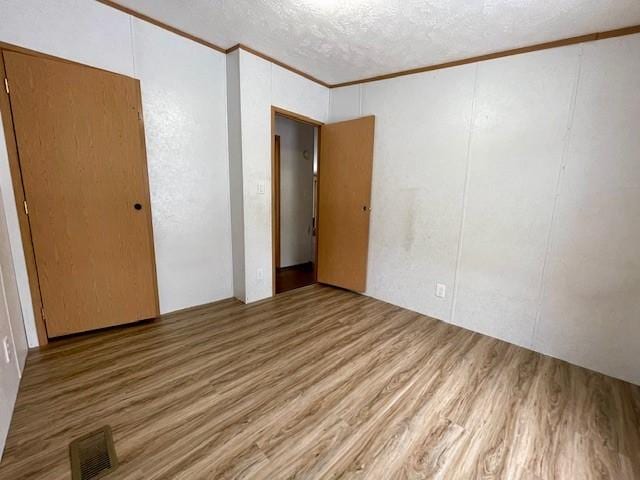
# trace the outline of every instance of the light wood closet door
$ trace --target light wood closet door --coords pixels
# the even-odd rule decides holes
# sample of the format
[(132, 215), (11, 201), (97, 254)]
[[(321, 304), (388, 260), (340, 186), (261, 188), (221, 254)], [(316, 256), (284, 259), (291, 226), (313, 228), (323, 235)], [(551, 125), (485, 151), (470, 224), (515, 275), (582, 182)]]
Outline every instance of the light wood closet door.
[(318, 281), (358, 292), (364, 292), (366, 288), (373, 151), (374, 127), (374, 117), (370, 116), (354, 120), (325, 125), (321, 126), (321, 141), (319, 171), (318, 206)]
[(18, 149), (48, 335), (52, 337), (116, 325), (153, 317), (159, 314), (149, 197), (139, 83), (134, 79), (80, 65), (12, 52), (3, 52), (10, 89), (10, 98)]

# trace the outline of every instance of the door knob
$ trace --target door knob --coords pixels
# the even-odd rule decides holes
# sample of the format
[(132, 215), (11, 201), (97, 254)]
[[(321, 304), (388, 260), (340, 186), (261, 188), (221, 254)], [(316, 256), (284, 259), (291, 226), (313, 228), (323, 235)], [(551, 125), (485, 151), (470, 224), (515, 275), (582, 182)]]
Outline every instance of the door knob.
[(142, 205), (139, 203), (135, 203), (134, 205), (134, 209), (139, 210), (141, 210), (142, 209)]

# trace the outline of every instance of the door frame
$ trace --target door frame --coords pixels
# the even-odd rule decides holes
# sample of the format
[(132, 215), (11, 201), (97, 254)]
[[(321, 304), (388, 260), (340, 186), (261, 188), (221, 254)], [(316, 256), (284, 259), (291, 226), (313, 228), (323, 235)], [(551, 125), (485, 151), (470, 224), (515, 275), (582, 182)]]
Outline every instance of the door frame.
[[(12, 112), (10, 100), (10, 95), (5, 88), (0, 88), (0, 117), (2, 121), (8, 155), (9, 167), (18, 217), (22, 243), (24, 253), (38, 341), (40, 347), (48, 345), (49, 341), (45, 318), (43, 312), (43, 304), (29, 218), (26, 211), (26, 198)], [(141, 104), (140, 81), (131, 77), (99, 68), (25, 48), (5, 42), (0, 42), (0, 82), (7, 78), (3, 52), (8, 51), (80, 66), (135, 80), (137, 84), (138, 100)], [(143, 119), (141, 115), (140, 120), (140, 127), (143, 133), (142, 138), (142, 144), (146, 165), (146, 151)], [(152, 229), (149, 231), (153, 258), (153, 270), (156, 271), (154, 246)], [(159, 303), (157, 283), (156, 279), (155, 286), (156, 305)], [(148, 171), (145, 167), (145, 174), (148, 184)]]
[(274, 258), (274, 269), (277, 270), (280, 266), (281, 256), (280, 233), (281, 210), (280, 201), (281, 194), (280, 189), (281, 186), (280, 179), (281, 150), (280, 135), (274, 135), (274, 150), (273, 157), (272, 180), (273, 185), (272, 189), (273, 193), (272, 201), (274, 210), (273, 223), (273, 228), (274, 238), (273, 242)]
[[(316, 127), (318, 132), (317, 140), (316, 153), (318, 161), (317, 182), (317, 189), (320, 189), (320, 140), (324, 123), (309, 117), (272, 105), (271, 108), (271, 212), (272, 244), (272, 296), (276, 295), (276, 266), (279, 262), (280, 252), (279, 244), (280, 238), (279, 225), (280, 227), (280, 210), (276, 202), (280, 197), (280, 190), (279, 173), (277, 174), (278, 182), (274, 182), (276, 168), (279, 168), (279, 163), (276, 159), (276, 115)], [(319, 233), (318, 227), (318, 218), (320, 213), (316, 209), (315, 228), (315, 236), (314, 281), (317, 281), (317, 249)]]

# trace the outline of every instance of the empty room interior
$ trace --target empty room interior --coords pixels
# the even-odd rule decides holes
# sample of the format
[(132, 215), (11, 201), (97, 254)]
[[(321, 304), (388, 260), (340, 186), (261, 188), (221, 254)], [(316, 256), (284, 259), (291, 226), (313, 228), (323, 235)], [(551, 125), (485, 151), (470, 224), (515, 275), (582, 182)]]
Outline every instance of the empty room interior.
[(182, 479), (481, 479), (536, 480), (640, 479), (640, 3), (636, 0), (235, 0), (0, 0), (0, 480)]

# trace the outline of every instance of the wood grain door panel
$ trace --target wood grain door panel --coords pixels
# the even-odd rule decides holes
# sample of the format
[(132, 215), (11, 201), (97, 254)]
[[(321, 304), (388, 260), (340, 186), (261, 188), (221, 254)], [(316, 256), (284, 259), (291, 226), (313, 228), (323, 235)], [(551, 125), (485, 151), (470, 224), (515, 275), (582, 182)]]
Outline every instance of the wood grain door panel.
[(373, 116), (322, 126), (319, 171), (318, 202), (318, 267), (317, 274), (319, 282), (332, 285), (359, 292), (365, 292), (366, 288), (373, 150), (374, 127), (375, 121)]
[(45, 313), (48, 336), (52, 337), (155, 317), (159, 315), (149, 196), (139, 82), (133, 79), (92, 68), (14, 52), (3, 52), (7, 74), (11, 88), (10, 97), (39, 280)]

